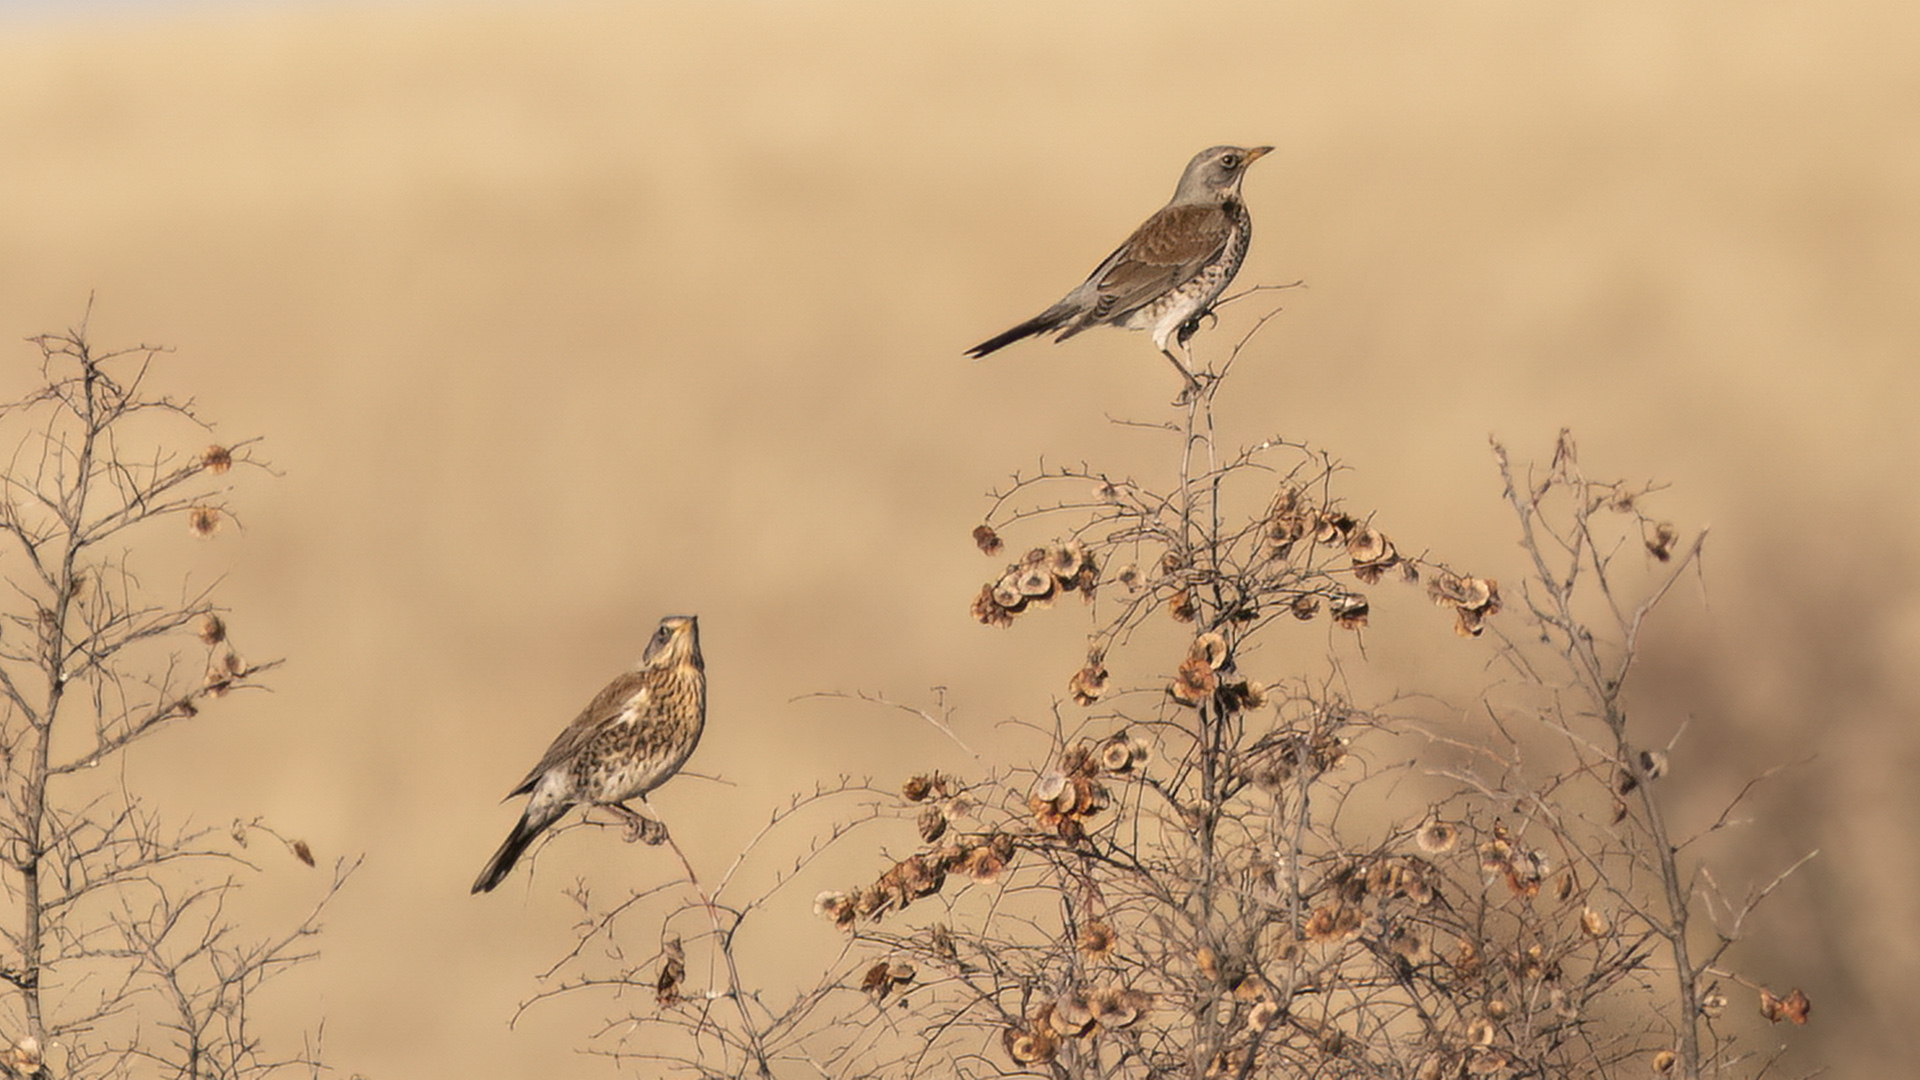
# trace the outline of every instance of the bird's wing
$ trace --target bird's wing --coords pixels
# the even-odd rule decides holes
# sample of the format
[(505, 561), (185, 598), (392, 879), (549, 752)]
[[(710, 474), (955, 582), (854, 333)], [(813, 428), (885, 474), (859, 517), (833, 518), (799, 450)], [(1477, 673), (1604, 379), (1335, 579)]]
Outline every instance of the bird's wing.
[(509, 798), (529, 792), (546, 772), (579, 753), (599, 731), (631, 709), (645, 709), (651, 693), (651, 684), (642, 671), (629, 671), (618, 677), (601, 691), (593, 700), (554, 740), (538, 763), (510, 793)]
[(1097, 310), (1102, 321), (1120, 319), (1188, 280), (1221, 254), (1231, 235), (1232, 219), (1222, 206), (1210, 203), (1167, 206), (1146, 221), (1108, 258), (1090, 279), (1098, 293)]

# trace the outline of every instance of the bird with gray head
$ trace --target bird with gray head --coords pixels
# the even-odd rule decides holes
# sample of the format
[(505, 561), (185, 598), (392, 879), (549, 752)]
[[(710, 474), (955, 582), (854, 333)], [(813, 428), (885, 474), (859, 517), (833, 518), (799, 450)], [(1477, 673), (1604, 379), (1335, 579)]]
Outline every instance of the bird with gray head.
[(1099, 324), (1150, 330), (1157, 348), (1180, 372), (1187, 383), (1179, 401), (1190, 401), (1201, 389), (1200, 380), (1168, 344), (1183, 346), (1238, 271), (1248, 251), (1252, 224), (1239, 192), (1246, 168), (1273, 147), (1216, 146), (1200, 152), (1188, 163), (1171, 201), (1146, 221), (1080, 285), (1042, 313), (966, 351), (976, 360), (1020, 339), (1043, 333), (1055, 333), (1058, 342)]
[(695, 616), (670, 616), (662, 620), (636, 666), (607, 685), (551, 744), (541, 759), (508, 796), (531, 795), (521, 818), (472, 885), (472, 893), (490, 891), (499, 884), (532, 842), (576, 804), (608, 806), (637, 825), (663, 829), (624, 805), (627, 799), (640, 799), (674, 775), (692, 754), (701, 736), (705, 718), (705, 676)]

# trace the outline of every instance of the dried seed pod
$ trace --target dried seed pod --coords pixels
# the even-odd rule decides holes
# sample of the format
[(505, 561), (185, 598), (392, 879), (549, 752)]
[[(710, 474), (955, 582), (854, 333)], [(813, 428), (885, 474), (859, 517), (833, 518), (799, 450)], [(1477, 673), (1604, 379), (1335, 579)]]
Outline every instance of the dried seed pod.
[(993, 884), (999, 881), (1006, 869), (1007, 860), (989, 845), (980, 845), (967, 852), (961, 863), (961, 870), (975, 883), (985, 885)]
[(1030, 1031), (1009, 1027), (1003, 1033), (1003, 1043), (1010, 1057), (1019, 1065), (1039, 1065), (1052, 1061), (1056, 1052), (1055, 1041), (1045, 1029)]
[(1092, 705), (1104, 695), (1109, 685), (1109, 673), (1097, 655), (1070, 678), (1069, 687), (1073, 700), (1078, 704), (1084, 706)]
[(1670, 523), (1660, 522), (1648, 533), (1644, 535), (1644, 543), (1648, 552), (1661, 562), (1670, 561), (1674, 547), (1679, 539), (1677, 529)]
[(1172, 697), (1186, 705), (1197, 706), (1210, 697), (1218, 685), (1218, 676), (1203, 658), (1190, 657), (1181, 663), (1168, 691)]
[(1487, 1046), (1491, 1044), (1496, 1034), (1496, 1029), (1494, 1023), (1486, 1017), (1475, 1017), (1468, 1024), (1466, 1032), (1466, 1041), (1470, 1044), (1476, 1046)]
[(1085, 562), (1086, 554), (1084, 547), (1076, 541), (1068, 541), (1064, 543), (1055, 544), (1046, 549), (1045, 568), (1064, 584), (1077, 576)]
[(680, 938), (673, 937), (663, 940), (660, 965), (655, 981), (656, 1001), (663, 1006), (673, 1005), (679, 998), (679, 988), (685, 977), (685, 962), (684, 951)]
[(1085, 997), (1076, 993), (1066, 993), (1054, 999), (1050, 1016), (1050, 1029), (1059, 1036), (1070, 1038), (1085, 1035), (1095, 1026), (1095, 1016)]
[(972, 535), (974, 542), (981, 552), (989, 556), (998, 554), (1004, 547), (1004, 543), (993, 528), (989, 525), (982, 523), (974, 528)]
[(1191, 622), (1195, 620), (1198, 610), (1196, 601), (1191, 589), (1181, 589), (1175, 594), (1169, 607), (1169, 613), (1177, 622)]
[(892, 988), (892, 980), (890, 976), (890, 964), (883, 960), (875, 963), (867, 970), (862, 980), (860, 989), (877, 1000), (883, 1000)]
[(1042, 566), (1037, 565), (1024, 568), (1014, 575), (1014, 585), (1019, 595), (1026, 597), (1029, 603), (1051, 600), (1057, 588), (1057, 583), (1053, 576)]
[(943, 808), (936, 806), (927, 806), (921, 811), (916, 823), (919, 834), (926, 843), (934, 843), (947, 831), (948, 820)]
[(1201, 661), (1211, 670), (1219, 670), (1225, 663), (1229, 654), (1228, 642), (1223, 635), (1215, 631), (1209, 631), (1198, 636), (1190, 647), (1189, 658)]
[(1459, 836), (1458, 826), (1435, 819), (1426, 822), (1415, 835), (1416, 844), (1423, 851), (1429, 854), (1443, 854), (1449, 852), (1456, 846)]
[(210, 538), (220, 530), (222, 519), (222, 512), (216, 507), (201, 505), (189, 507), (187, 512), (189, 532), (197, 538), (206, 539)]
[(1329, 609), (1336, 624), (1344, 629), (1357, 630), (1367, 626), (1370, 603), (1364, 595), (1356, 592), (1342, 592), (1329, 599)]
[[(971, 604), (971, 613), (975, 620), (985, 625), (997, 627), (1006, 627), (1012, 624), (1014, 614), (1018, 614), (1018, 609), (1001, 603), (1000, 592), (995, 584), (987, 583)], [(1024, 598), (1018, 607), (1024, 608)]]
[(1769, 1022), (1776, 1023), (1784, 1019), (1796, 1025), (1805, 1025), (1810, 1018), (1811, 1002), (1801, 989), (1795, 987), (1786, 998), (1777, 998), (1764, 988), (1760, 992), (1760, 1012)]
[(814, 900), (813, 910), (816, 915), (826, 918), (837, 926), (846, 927), (852, 924), (856, 915), (854, 901), (847, 893), (830, 890), (819, 893)]
[(1111, 926), (1099, 920), (1090, 920), (1082, 927), (1078, 939), (1078, 946), (1083, 955), (1092, 960), (1100, 960), (1111, 956), (1117, 943), (1117, 935)]

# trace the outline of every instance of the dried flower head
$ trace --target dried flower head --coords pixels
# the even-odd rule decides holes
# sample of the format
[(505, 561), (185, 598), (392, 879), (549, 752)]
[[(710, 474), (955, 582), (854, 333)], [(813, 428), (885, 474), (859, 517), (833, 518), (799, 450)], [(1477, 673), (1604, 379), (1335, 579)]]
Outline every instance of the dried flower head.
[(1003, 875), (1007, 864), (1005, 858), (990, 845), (980, 845), (968, 851), (962, 861), (961, 870), (975, 883), (985, 885), (997, 883)]
[(210, 445), (204, 449), (200, 456), (199, 461), (202, 467), (216, 474), (224, 474), (231, 468), (234, 460), (229, 448), (218, 445)]
[(1416, 844), (1423, 851), (1429, 854), (1444, 854), (1451, 851), (1457, 844), (1460, 832), (1456, 825), (1436, 819), (1431, 819), (1422, 826), (1415, 835)]
[(1046, 550), (1045, 568), (1064, 584), (1072, 579), (1076, 578), (1086, 561), (1086, 553), (1084, 548), (1078, 541), (1069, 541), (1049, 546)]
[(1653, 1072), (1657, 1075), (1666, 1075), (1672, 1071), (1678, 1059), (1677, 1054), (1669, 1049), (1662, 1049), (1653, 1055), (1652, 1064)]
[(202, 539), (210, 538), (219, 531), (222, 521), (222, 514), (218, 508), (202, 505), (197, 505), (189, 508), (187, 515), (189, 531), (193, 535)]
[(1365, 595), (1355, 592), (1341, 592), (1332, 597), (1329, 602), (1329, 609), (1335, 624), (1344, 629), (1358, 630), (1368, 625), (1369, 603)]
[(1400, 927), (1388, 939), (1387, 944), (1389, 949), (1410, 964), (1420, 964), (1432, 958), (1432, 952), (1425, 938), (1405, 927)]
[(1667, 773), (1670, 761), (1667, 751), (1660, 749), (1642, 750), (1639, 755), (1641, 770), (1648, 780), (1658, 780)]
[(929, 805), (922, 810), (916, 823), (919, 834), (926, 843), (934, 843), (947, 831), (948, 819), (943, 807), (936, 805)]
[(1505, 1052), (1487, 1047), (1480, 1047), (1469, 1053), (1465, 1070), (1468, 1076), (1491, 1076), (1507, 1073), (1511, 1059)]
[(1784, 998), (1777, 998), (1769, 991), (1763, 988), (1760, 992), (1760, 1012), (1769, 1022), (1776, 1023), (1784, 1019), (1796, 1025), (1805, 1025), (1810, 1018), (1811, 1002), (1801, 989), (1796, 987)]
[(938, 774), (916, 774), (903, 783), (902, 794), (907, 801), (916, 802), (925, 800), (932, 793)]
[(1026, 598), (1027, 603), (1042, 606), (1049, 605), (1054, 598), (1058, 588), (1058, 582), (1044, 566), (1035, 565), (1025, 567), (1014, 575), (1014, 587), (1019, 595)]
[(1309, 941), (1327, 941), (1345, 937), (1359, 931), (1364, 921), (1360, 908), (1342, 903), (1334, 903), (1320, 906), (1310, 913), (1302, 935)]
[(1399, 558), (1393, 544), (1385, 535), (1366, 523), (1358, 523), (1347, 534), (1346, 547), (1356, 578), (1365, 583), (1371, 584), (1377, 582), (1385, 571), (1398, 563)]
[(1195, 597), (1191, 589), (1181, 589), (1175, 594), (1169, 607), (1169, 613), (1177, 622), (1193, 622), (1197, 616), (1198, 609)]
[(1169, 694), (1181, 703), (1191, 706), (1197, 706), (1210, 697), (1218, 685), (1218, 676), (1205, 659), (1191, 656), (1181, 663), (1169, 688)]
[(1480, 579), (1458, 575), (1442, 570), (1435, 573), (1428, 583), (1428, 594), (1438, 606), (1454, 608), (1456, 615), (1456, 632), (1464, 636), (1477, 636), (1482, 632), (1484, 620), (1500, 611), (1497, 582), (1491, 579)]
[(663, 1006), (670, 1006), (679, 1000), (679, 988), (686, 974), (684, 951), (680, 937), (671, 937), (662, 942), (660, 966), (655, 981), (656, 1001)]
[(1126, 564), (1117, 572), (1116, 581), (1131, 592), (1137, 591), (1142, 587), (1143, 577), (1137, 565), (1131, 564)]
[(300, 862), (309, 867), (314, 867), (317, 863), (308, 843), (302, 839), (295, 839), (289, 845), (291, 852)]
[(1078, 947), (1082, 954), (1090, 960), (1103, 960), (1111, 956), (1117, 944), (1118, 936), (1111, 926), (1100, 920), (1094, 919), (1086, 922), (1081, 929), (1078, 939)]
[(20, 1037), (6, 1053), (5, 1059), (13, 1074), (22, 1077), (34, 1077), (42, 1075), (43, 1057), (39, 1040), (30, 1033)]
[(1026, 1066), (1044, 1064), (1053, 1060), (1056, 1053), (1055, 1042), (1050, 1032), (1043, 1026), (1031, 1031), (1009, 1028), (1003, 1032), (1003, 1043), (1007, 1052), (1016, 1064)]
[(995, 530), (989, 525), (982, 523), (972, 530), (973, 541), (982, 553), (991, 556), (1000, 553), (1004, 548), (1004, 543)]
[(1197, 636), (1190, 649), (1188, 657), (1204, 662), (1211, 670), (1219, 670), (1228, 659), (1229, 649), (1226, 638), (1215, 630)]
[(1126, 1028), (1137, 1022), (1151, 1006), (1152, 996), (1142, 991), (1108, 986), (1096, 991), (1089, 997), (1088, 1004), (1098, 1024), (1105, 1029)]
[(1089, 707), (1104, 695), (1109, 686), (1109, 674), (1100, 658), (1096, 655), (1090, 657), (1087, 663), (1072, 676), (1069, 682), (1069, 690), (1076, 704)]
[(1492, 1020), (1486, 1017), (1475, 1017), (1467, 1024), (1466, 1035), (1466, 1040), (1469, 1044), (1477, 1046), (1486, 1046), (1492, 1043), (1496, 1034), (1496, 1029)]
[(1271, 1000), (1262, 1000), (1253, 1005), (1248, 1011), (1246, 1025), (1249, 1031), (1258, 1032), (1264, 1031), (1279, 1015), (1281, 1010), (1278, 1002)]
[(207, 612), (200, 621), (198, 633), (201, 641), (209, 646), (218, 645), (226, 639), (227, 629), (223, 619), (217, 613)]
[(849, 927), (853, 924), (856, 912), (853, 898), (844, 892), (830, 890), (821, 892), (816, 896), (813, 907), (814, 914), (826, 918), (839, 927)]
[(1001, 591), (994, 582), (984, 585), (971, 606), (971, 613), (976, 620), (984, 625), (998, 627), (1006, 627), (1012, 624), (1014, 615), (1024, 608), (1024, 599), (1016, 597), (1017, 605), (1004, 604)]
[(1268, 510), (1265, 533), (1269, 552), (1275, 558), (1286, 558), (1296, 542), (1318, 527), (1317, 514), (1299, 487), (1285, 483), (1277, 493)]
[(1053, 1000), (1048, 1026), (1053, 1033), (1060, 1037), (1071, 1038), (1082, 1036), (1091, 1031), (1095, 1024), (1095, 1016), (1086, 998), (1078, 993), (1065, 993)]
[(1661, 562), (1670, 561), (1673, 549), (1679, 538), (1678, 530), (1670, 523), (1660, 522), (1643, 535), (1643, 541), (1648, 552)]
[(1301, 593), (1296, 595), (1289, 601), (1288, 608), (1291, 614), (1300, 621), (1308, 621), (1312, 619), (1318, 614), (1321, 604), (1320, 598), (1312, 593)]

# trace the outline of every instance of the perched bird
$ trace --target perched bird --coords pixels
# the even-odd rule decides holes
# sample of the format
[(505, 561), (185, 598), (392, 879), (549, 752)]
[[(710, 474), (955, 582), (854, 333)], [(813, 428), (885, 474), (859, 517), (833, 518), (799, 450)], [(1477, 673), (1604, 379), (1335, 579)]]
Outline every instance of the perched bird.
[(1054, 331), (1058, 342), (1099, 324), (1151, 330), (1156, 345), (1186, 380), (1183, 403), (1200, 389), (1199, 379), (1168, 346), (1170, 337), (1183, 346), (1240, 268), (1248, 248), (1252, 224), (1239, 192), (1246, 168), (1273, 147), (1215, 146), (1196, 155), (1186, 167), (1171, 201), (1146, 221), (1080, 285), (1042, 313), (970, 349), (967, 354), (976, 360), (1025, 337)]
[(624, 673), (607, 686), (552, 743), (538, 763), (508, 796), (532, 795), (521, 818), (472, 885), (472, 893), (490, 891), (499, 884), (533, 840), (577, 804), (605, 805), (638, 823), (646, 821), (623, 802), (641, 797), (674, 775), (696, 749), (705, 721), (705, 676), (695, 616), (671, 616), (662, 620), (635, 668)]

